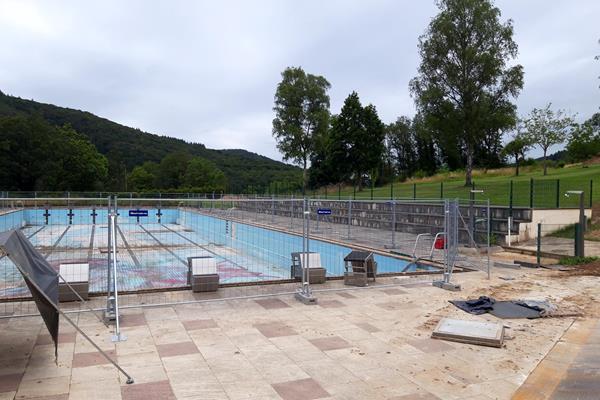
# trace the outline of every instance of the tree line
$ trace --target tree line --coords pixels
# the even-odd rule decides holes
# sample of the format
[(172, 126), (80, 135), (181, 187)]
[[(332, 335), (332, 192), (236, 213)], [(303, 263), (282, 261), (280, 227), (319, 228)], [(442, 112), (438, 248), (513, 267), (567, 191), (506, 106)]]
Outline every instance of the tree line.
[[(111, 181), (108, 157), (99, 152), (86, 136), (76, 131), (68, 124), (56, 126), (49, 123), (39, 115), (0, 117), (0, 186), (3, 190), (26, 191), (100, 191), (110, 187)], [(168, 154), (158, 163), (148, 161), (134, 168), (125, 178), (127, 182), (125, 187), (132, 191), (153, 191), (158, 190), (196, 192), (212, 192), (221, 193), (226, 190), (228, 181), (224, 173), (208, 160), (183, 151)]]
[[(471, 185), (474, 167), (493, 168), (505, 165), (507, 158), (514, 158), (517, 167), (532, 147), (537, 146), (543, 151), (544, 175), (547, 170), (547, 152), (553, 146), (568, 141), (567, 150), (569, 157), (576, 161), (600, 153), (600, 137), (597, 114), (584, 124), (576, 124), (573, 117), (561, 110), (553, 111), (549, 105), (541, 109), (533, 109), (528, 117), (518, 118), (515, 102), (524, 85), (524, 68), (515, 62), (519, 47), (513, 39), (514, 30), (512, 20), (501, 20), (501, 10), (490, 0), (438, 0), (439, 11), (419, 38), (418, 47), (421, 60), (416, 75), (409, 83), (409, 89), (415, 102), (416, 112), (413, 118), (402, 116), (390, 124), (382, 124), (374, 105), (361, 106), (358, 93), (351, 92), (339, 113), (332, 116), (328, 91), (331, 86), (325, 77), (307, 73), (300, 67), (289, 67), (282, 72), (282, 79), (276, 89), (272, 131), (284, 160), (291, 161), (303, 168), (303, 189), (347, 181), (360, 188), (364, 184), (379, 184), (394, 179), (433, 174), (441, 169), (465, 171), (465, 185)], [(503, 137), (513, 131), (513, 140), (503, 146)]]

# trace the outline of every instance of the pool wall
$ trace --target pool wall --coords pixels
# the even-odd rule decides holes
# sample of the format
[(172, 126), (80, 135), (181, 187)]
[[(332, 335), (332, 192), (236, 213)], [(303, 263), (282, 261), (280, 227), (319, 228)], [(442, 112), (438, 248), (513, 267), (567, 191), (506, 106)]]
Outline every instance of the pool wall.
[[(155, 224), (159, 222), (166, 224), (178, 224), (195, 232), (203, 241), (218, 246), (225, 246), (247, 257), (252, 258), (269, 266), (290, 270), (291, 253), (302, 251), (302, 237), (298, 235), (206, 215), (189, 209), (156, 209), (148, 209), (148, 217), (140, 217), (139, 222), (143, 224)], [(52, 208), (48, 210), (39, 208), (14, 211), (0, 215), (0, 227), (2, 231), (18, 228), (24, 225), (46, 225), (46, 218), (49, 225), (92, 225), (95, 216), (96, 224), (105, 225), (108, 217), (106, 208), (91, 209), (83, 208)], [(328, 276), (342, 276), (344, 272), (343, 257), (352, 251), (352, 247), (312, 238), (310, 242), (310, 251), (320, 253), (322, 264), (327, 270)], [(375, 253), (375, 259), (378, 264), (378, 273), (391, 273), (425, 271), (439, 271), (435, 267), (419, 264), (414, 264), (404, 259)], [(120, 209), (118, 224), (137, 224), (139, 218), (129, 217), (127, 209)]]

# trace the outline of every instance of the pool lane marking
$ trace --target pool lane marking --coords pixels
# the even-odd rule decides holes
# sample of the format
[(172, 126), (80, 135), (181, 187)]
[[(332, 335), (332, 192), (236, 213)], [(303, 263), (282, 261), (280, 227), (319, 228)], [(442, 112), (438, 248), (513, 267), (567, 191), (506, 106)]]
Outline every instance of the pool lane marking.
[(187, 267), (188, 266), (188, 262), (180, 257), (170, 249), (158, 239), (149, 231), (142, 225), (140, 224), (139, 226), (153, 239), (165, 250), (167, 251), (176, 258)]
[(248, 270), (248, 269), (216, 252), (213, 251), (181, 234), (178, 232), (163, 224), (160, 225), (172, 232), (196, 246), (212, 254), (217, 257), (221, 258), (229, 262), (238, 267)]
[(55, 249), (58, 245), (65, 235), (69, 230), (72, 226), (73, 225), (68, 225), (66, 228), (49, 250), (42, 254), (45, 259), (47, 259)]
[(46, 225), (43, 225), (43, 226), (28, 236), (27, 237), (28, 241), (30, 239), (42, 230), (46, 228)]
[(120, 227), (120, 226), (117, 225), (117, 229), (128, 252), (134, 263), (136, 267), (141, 268), (141, 264), (137, 258), (133, 251), (129, 245)]

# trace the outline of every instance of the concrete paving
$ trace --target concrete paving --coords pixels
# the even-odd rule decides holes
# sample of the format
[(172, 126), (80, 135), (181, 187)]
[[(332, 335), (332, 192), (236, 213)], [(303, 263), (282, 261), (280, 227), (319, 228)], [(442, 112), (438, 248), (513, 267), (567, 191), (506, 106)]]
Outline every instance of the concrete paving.
[(570, 400), (574, 399), (581, 400), (591, 400), (598, 399), (600, 392), (600, 321), (597, 317), (584, 320), (577, 320), (566, 332), (513, 396), (513, 400)]
[[(122, 329), (128, 340), (116, 343), (111, 342), (111, 330), (106, 328), (90, 313), (78, 313), (77, 324), (134, 377), (135, 384), (127, 385), (124, 378), (79, 334), (62, 320), (57, 364), (54, 359), (54, 347), (39, 317), (0, 319), (0, 399), (230, 399), (281, 399), (285, 400), (346, 399), (404, 400), (415, 399), (510, 399), (517, 390), (532, 372), (547, 362), (554, 367), (563, 352), (566, 373), (562, 374), (553, 369), (532, 375), (541, 386), (558, 380), (549, 396), (558, 396), (584, 388), (595, 388), (591, 373), (597, 373), (591, 351), (597, 351), (598, 310), (585, 306), (598, 295), (598, 277), (568, 277), (559, 272), (543, 270), (497, 270), (488, 280), (482, 272), (460, 273), (454, 277), (462, 286), (463, 292), (448, 292), (424, 283), (412, 282), (402, 286), (318, 292), (319, 305), (308, 306), (296, 301), (292, 295), (123, 310)], [(505, 346), (499, 349), (431, 339), (430, 335), (440, 319), (446, 317), (477, 321), (500, 321), (491, 315), (474, 316), (457, 309), (447, 300), (474, 297), (488, 295), (502, 300), (520, 298), (550, 300), (561, 309), (584, 313), (583, 320), (571, 317), (530, 320), (502, 320), (508, 330)], [(381, 278), (378, 283), (399, 283), (393, 278)], [(576, 355), (569, 349), (576, 344), (580, 347)], [(507, 282), (499, 277), (515, 279)]]

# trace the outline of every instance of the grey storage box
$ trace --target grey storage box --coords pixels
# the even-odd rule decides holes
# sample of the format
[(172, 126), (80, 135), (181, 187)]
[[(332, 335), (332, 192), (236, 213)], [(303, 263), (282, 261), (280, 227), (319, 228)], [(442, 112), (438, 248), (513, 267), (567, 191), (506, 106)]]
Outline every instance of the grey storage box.
[[(66, 264), (60, 264), (59, 269), (59, 273), (65, 279), (63, 280), (59, 278), (59, 301), (63, 302), (80, 300), (73, 290), (83, 299), (88, 301), (89, 295), (89, 263), (68, 263)], [(68, 282), (69, 286), (64, 282)]]
[(188, 257), (188, 284), (191, 285), (193, 292), (210, 292), (217, 291), (219, 287), (219, 276), (217, 272), (216, 258), (209, 256), (203, 256), (199, 257)]
[(345, 265), (344, 280), (345, 285), (358, 286), (362, 287), (368, 285), (368, 280), (369, 278), (375, 281), (377, 272), (377, 264), (372, 253), (367, 251), (353, 251), (344, 258)]
[(297, 281), (302, 281), (303, 263), (308, 263), (308, 268), (309, 284), (318, 284), (325, 283), (326, 279), (326, 269), (322, 267), (320, 255), (319, 253), (309, 252), (308, 257), (304, 256), (308, 253), (295, 252), (290, 254), (292, 258), (291, 277)]

